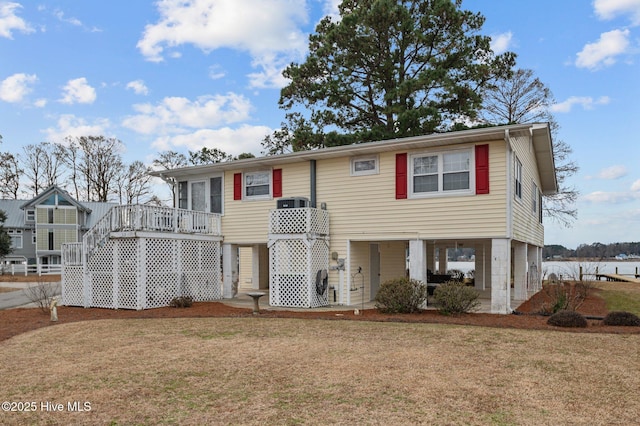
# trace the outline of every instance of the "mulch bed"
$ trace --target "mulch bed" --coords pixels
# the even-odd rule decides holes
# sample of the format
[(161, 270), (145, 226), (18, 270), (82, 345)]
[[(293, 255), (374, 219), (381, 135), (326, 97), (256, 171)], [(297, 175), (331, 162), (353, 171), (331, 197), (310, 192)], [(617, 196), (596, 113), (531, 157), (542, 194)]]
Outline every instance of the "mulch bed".
[[(547, 325), (548, 317), (537, 314), (544, 299), (544, 294), (538, 293), (517, 309), (518, 314), (502, 315), (481, 313), (465, 314), (458, 316), (445, 316), (434, 310), (428, 310), (414, 314), (384, 314), (374, 309), (361, 310), (359, 315), (355, 315), (353, 311), (296, 311), (262, 310), (259, 318), (288, 318), (392, 322), (452, 324), (519, 329), (554, 330), (576, 332), (640, 334), (640, 327), (626, 327), (604, 326), (599, 319), (590, 319), (588, 328), (563, 328)], [(140, 311), (73, 307), (58, 307), (58, 322), (52, 323), (48, 314), (36, 308), (19, 308), (0, 311), (0, 342), (16, 335), (43, 327), (48, 327), (73, 322), (102, 319), (151, 318), (201, 318), (218, 317), (247, 318), (254, 317), (251, 309), (232, 307), (220, 302), (199, 302), (188, 308), (159, 308)], [(599, 289), (593, 289), (588, 297), (578, 310), (584, 315), (595, 318), (600, 318), (607, 314), (605, 302), (599, 295)]]

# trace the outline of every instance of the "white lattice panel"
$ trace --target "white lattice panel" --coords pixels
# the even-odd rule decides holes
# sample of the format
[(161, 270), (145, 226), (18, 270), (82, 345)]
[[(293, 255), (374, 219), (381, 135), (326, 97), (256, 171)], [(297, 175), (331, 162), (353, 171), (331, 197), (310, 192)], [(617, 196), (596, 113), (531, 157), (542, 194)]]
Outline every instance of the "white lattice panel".
[(270, 211), (269, 224), (269, 233), (274, 234), (304, 234), (309, 233), (324, 236), (329, 235), (329, 223), (328, 214), (326, 210), (311, 208), (296, 208), (292, 209), (275, 209)]
[(62, 284), (62, 299), (61, 304), (69, 306), (84, 306), (83, 285), (83, 266), (71, 265), (72, 266), (63, 265)]
[(63, 280), (64, 304), (121, 309), (141, 309), (168, 306), (172, 299), (179, 296), (191, 296), (196, 302), (222, 299), (222, 284), (220, 262), (220, 242), (208, 240), (189, 240), (154, 238), (119, 238), (106, 240), (105, 244), (95, 250), (88, 261), (86, 287), (83, 281), (83, 266), (65, 266), (67, 280)]
[(299, 238), (283, 239), (275, 240), (270, 246), (270, 305), (288, 307), (303, 307), (308, 308), (328, 305), (327, 290), (320, 296), (316, 290), (316, 277), (319, 270), (328, 270), (328, 243), (322, 239), (314, 239), (308, 240), (303, 235)]

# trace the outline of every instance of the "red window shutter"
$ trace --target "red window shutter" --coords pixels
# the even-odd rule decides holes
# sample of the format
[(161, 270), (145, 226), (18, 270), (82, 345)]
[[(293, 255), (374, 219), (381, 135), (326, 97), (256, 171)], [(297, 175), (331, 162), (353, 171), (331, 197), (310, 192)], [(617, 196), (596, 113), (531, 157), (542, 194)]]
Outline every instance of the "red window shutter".
[(274, 169), (273, 172), (273, 197), (282, 197), (282, 169)]
[(476, 194), (489, 194), (489, 147), (488, 143), (483, 145), (475, 145), (476, 185)]
[(242, 173), (235, 173), (234, 176), (234, 200), (242, 200)]
[(407, 153), (396, 154), (396, 199), (406, 199), (408, 195), (407, 186)]

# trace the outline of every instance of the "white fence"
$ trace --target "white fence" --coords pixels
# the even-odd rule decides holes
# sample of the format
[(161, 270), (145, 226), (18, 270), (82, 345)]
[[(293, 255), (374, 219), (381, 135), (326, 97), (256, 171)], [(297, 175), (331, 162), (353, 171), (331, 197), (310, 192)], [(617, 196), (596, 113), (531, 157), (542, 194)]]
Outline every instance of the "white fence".
[(7, 265), (0, 265), (0, 273), (10, 275), (22, 275), (26, 276), (30, 274), (45, 275), (60, 275), (62, 272), (62, 265), (58, 264), (24, 265), (26, 264), (11, 264)]

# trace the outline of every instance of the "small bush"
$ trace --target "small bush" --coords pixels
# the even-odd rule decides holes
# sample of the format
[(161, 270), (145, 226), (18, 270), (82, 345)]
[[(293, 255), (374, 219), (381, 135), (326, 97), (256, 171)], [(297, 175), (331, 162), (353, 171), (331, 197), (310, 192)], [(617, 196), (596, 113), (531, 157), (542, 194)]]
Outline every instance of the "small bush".
[(434, 292), (434, 296), (440, 312), (447, 315), (451, 314), (455, 315), (470, 312), (478, 308), (480, 304), (478, 292), (474, 288), (467, 286), (463, 283), (454, 281), (450, 281), (437, 287)]
[(176, 297), (171, 300), (170, 305), (172, 307), (180, 308), (184, 308), (191, 307), (193, 304), (193, 298), (189, 296), (179, 296), (181, 297)]
[(37, 306), (42, 312), (47, 314), (50, 312), (49, 308), (54, 297), (60, 293), (60, 288), (59, 284), (48, 282), (44, 277), (38, 277), (37, 284), (29, 286), (23, 290), (23, 292), (29, 300)]
[(585, 317), (579, 313), (575, 311), (567, 310), (562, 310), (557, 312), (550, 316), (547, 322), (550, 326), (551, 325), (562, 327), (576, 327), (583, 328), (587, 327), (587, 321)]
[(384, 282), (381, 286), (375, 298), (375, 307), (383, 313), (411, 313), (419, 311), (426, 301), (427, 297), (427, 286), (417, 280), (406, 278), (398, 278)]
[(603, 320), (603, 325), (620, 326), (640, 326), (640, 317), (634, 314), (629, 312), (619, 311), (615, 311), (607, 314)]

